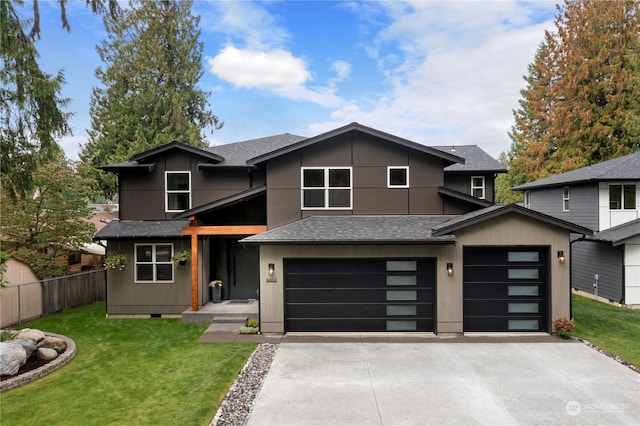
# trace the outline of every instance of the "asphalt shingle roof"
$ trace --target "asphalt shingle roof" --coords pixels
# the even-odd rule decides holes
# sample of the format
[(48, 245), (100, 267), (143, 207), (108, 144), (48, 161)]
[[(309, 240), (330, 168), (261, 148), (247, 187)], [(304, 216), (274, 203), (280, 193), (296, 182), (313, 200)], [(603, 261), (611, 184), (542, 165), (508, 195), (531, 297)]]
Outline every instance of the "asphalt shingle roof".
[(278, 135), (239, 142), (220, 145), (207, 148), (208, 151), (224, 157), (224, 161), (218, 164), (221, 166), (246, 166), (249, 159), (269, 153), (307, 139), (306, 137), (286, 133)]
[(133, 238), (161, 238), (178, 237), (182, 236), (182, 228), (190, 225), (190, 220), (149, 221), (114, 220), (109, 223), (101, 230), (95, 234), (94, 240), (128, 239)]
[(636, 220), (625, 223), (594, 234), (594, 239), (599, 240), (612, 242), (614, 246), (622, 243), (628, 239), (640, 235), (640, 219), (636, 219)]
[(593, 181), (640, 180), (640, 151), (629, 155), (603, 162), (539, 180), (514, 187), (513, 190), (525, 190), (535, 188), (562, 185), (570, 183), (577, 183)]
[(252, 236), (245, 238), (240, 242), (268, 244), (284, 243), (288, 244), (303, 243), (411, 243), (453, 243), (456, 238), (452, 235), (436, 237), (432, 236), (431, 229), (436, 225), (449, 220), (453, 216), (428, 216), (424, 215), (404, 216), (368, 216), (347, 215), (343, 216), (313, 216)]
[(431, 146), (438, 150), (456, 155), (465, 159), (465, 164), (456, 163), (446, 167), (444, 172), (468, 172), (472, 171), (499, 172), (507, 173), (507, 168), (476, 145), (448, 145), (446, 146)]

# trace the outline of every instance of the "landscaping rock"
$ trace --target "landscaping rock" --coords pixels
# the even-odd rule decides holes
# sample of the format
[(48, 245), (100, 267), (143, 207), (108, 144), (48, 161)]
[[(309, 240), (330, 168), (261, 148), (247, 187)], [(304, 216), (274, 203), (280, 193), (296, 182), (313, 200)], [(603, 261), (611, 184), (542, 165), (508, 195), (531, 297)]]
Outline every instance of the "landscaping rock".
[(39, 348), (37, 351), (37, 358), (46, 361), (50, 361), (55, 359), (58, 357), (58, 353), (55, 349), (45, 348)]
[(40, 330), (34, 329), (25, 328), (25, 329), (19, 331), (15, 338), (18, 339), (25, 339), (35, 341), (33, 342), (38, 343), (45, 338), (45, 334)]
[(47, 335), (39, 344), (38, 342), (38, 347), (43, 348), (47, 348), (56, 350), (59, 354), (67, 350), (67, 345), (64, 339), (58, 337), (52, 336)]
[(27, 354), (23, 347), (19, 344), (12, 341), (7, 341), (3, 342), (0, 342), (0, 375), (13, 375), (17, 373), (21, 366), (25, 364), (27, 360)]
[(38, 346), (34, 341), (25, 339), (15, 339), (10, 341), (18, 344), (22, 346), (26, 353), (27, 359), (31, 358), (31, 357), (35, 352), (38, 348)]

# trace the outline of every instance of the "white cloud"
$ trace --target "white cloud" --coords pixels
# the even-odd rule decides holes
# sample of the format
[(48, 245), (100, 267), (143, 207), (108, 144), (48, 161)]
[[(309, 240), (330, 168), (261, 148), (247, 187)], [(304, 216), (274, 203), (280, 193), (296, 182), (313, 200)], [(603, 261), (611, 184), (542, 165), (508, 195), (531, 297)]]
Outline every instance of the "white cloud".
[(331, 70), (335, 72), (338, 78), (341, 80), (348, 78), (351, 72), (351, 65), (347, 61), (341, 60), (335, 60), (331, 65)]

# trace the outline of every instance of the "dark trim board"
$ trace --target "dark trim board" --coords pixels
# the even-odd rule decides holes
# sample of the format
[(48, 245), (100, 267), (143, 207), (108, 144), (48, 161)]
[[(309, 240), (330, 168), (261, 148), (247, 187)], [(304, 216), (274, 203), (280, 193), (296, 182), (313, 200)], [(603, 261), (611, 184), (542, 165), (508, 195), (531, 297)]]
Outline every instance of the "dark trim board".
[(463, 274), (463, 331), (468, 332), (549, 332), (549, 293), (550, 289), (549, 256), (549, 247), (518, 247), (465, 247), (463, 254), (464, 269)]
[(285, 332), (361, 332), (408, 331), (433, 332), (435, 328), (435, 259), (426, 258), (397, 259), (377, 258), (337, 259), (284, 259)]

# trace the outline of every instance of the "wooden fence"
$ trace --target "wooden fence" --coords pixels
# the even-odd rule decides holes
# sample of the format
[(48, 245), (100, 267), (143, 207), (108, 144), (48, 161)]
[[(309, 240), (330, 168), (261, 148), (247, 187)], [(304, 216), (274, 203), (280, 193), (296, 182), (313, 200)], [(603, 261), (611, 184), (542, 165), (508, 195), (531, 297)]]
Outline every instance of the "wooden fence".
[(45, 316), (68, 309), (89, 304), (106, 299), (106, 271), (102, 269), (61, 277), (42, 280), (37, 282), (8, 286), (0, 291), (0, 305), (2, 309), (0, 317), (0, 327), (18, 324), (38, 317)]

